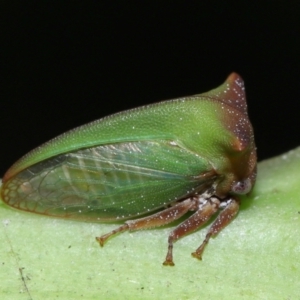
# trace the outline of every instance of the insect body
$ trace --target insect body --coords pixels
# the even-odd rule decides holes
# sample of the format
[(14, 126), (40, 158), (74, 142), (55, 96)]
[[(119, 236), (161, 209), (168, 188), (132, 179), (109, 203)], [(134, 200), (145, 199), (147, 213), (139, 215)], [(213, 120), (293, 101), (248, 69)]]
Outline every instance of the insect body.
[(115, 114), (77, 128), (59, 136), (30, 152), (14, 164), (5, 174), (1, 191), (2, 199), (10, 206), (23, 210), (51, 216), (102, 222), (127, 219), (124, 224), (115, 230), (96, 239), (102, 245), (111, 235), (128, 230), (135, 230), (165, 225), (179, 218), (189, 211), (195, 212), (170, 233), (168, 251), (164, 265), (174, 265), (172, 255), (173, 243), (178, 239), (202, 226), (219, 208), (223, 208), (209, 230), (203, 243), (192, 255), (200, 259), (204, 248), (211, 236), (216, 234), (229, 223), (239, 210), (239, 202), (238, 195), (250, 192), (255, 182), (256, 174), (256, 152), (252, 127), (248, 118), (243, 80), (234, 72), (219, 88), (203, 94), (166, 101)]

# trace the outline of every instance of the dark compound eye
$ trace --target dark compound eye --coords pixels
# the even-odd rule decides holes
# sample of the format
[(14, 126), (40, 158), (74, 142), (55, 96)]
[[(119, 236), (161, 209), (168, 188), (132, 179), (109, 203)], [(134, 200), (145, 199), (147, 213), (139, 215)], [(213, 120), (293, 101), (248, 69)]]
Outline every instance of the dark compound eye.
[(246, 194), (250, 192), (252, 188), (252, 184), (250, 179), (248, 178), (242, 181), (235, 182), (233, 183), (231, 191), (234, 193), (239, 194)]

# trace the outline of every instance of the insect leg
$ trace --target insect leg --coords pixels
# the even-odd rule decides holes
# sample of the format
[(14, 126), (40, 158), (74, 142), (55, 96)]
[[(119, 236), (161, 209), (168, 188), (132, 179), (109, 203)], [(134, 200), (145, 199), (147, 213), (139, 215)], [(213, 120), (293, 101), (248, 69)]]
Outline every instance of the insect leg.
[(168, 240), (168, 251), (165, 260), (163, 264), (164, 265), (174, 266), (172, 250), (173, 250), (173, 243), (180, 238), (197, 229), (210, 219), (210, 217), (219, 209), (220, 202), (217, 198), (213, 197), (204, 200), (200, 198), (194, 200), (196, 203), (198, 208), (196, 212), (190, 217), (173, 230), (170, 234)]
[(194, 201), (190, 198), (187, 199), (172, 206), (168, 208), (146, 217), (133, 220), (126, 221), (125, 224), (114, 230), (100, 237), (95, 237), (102, 247), (106, 241), (109, 237), (118, 233), (123, 232), (129, 230), (135, 230), (151, 228), (160, 226), (165, 225), (174, 221), (182, 216), (187, 212), (192, 209), (194, 205)]
[(239, 210), (240, 202), (237, 198), (230, 198), (226, 203), (226, 205), (223, 211), (221, 211), (217, 218), (211, 226), (203, 242), (200, 246), (200, 247), (196, 249), (196, 251), (192, 253), (192, 256), (201, 260), (203, 251), (209, 240), (211, 236), (218, 234), (222, 229), (226, 227), (231, 220), (232, 220)]

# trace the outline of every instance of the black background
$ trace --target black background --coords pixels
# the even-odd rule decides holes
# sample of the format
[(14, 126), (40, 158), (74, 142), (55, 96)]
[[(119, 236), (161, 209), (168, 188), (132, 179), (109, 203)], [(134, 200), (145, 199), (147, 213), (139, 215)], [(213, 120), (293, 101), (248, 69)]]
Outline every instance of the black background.
[(221, 1), (205, 3), (201, 1), (56, 1), (6, 1), (8, 4), (0, 4), (1, 18), (1, 107), (0, 111), (1, 139), (1, 175), (16, 160), (33, 148), (66, 130), (112, 113), (161, 100), (204, 92), (220, 85), (231, 71), (237, 71), (245, 80), (250, 117), (254, 126), (259, 159), (274, 156), (300, 145), (299, 127), (300, 43), (300, 1)]

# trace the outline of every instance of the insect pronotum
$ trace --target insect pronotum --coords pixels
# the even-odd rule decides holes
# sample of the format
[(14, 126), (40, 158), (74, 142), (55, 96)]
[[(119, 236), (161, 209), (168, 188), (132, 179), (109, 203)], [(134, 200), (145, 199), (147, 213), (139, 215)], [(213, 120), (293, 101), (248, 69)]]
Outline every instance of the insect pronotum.
[(96, 239), (102, 247), (107, 239), (116, 233), (165, 225), (179, 218), (190, 211), (195, 212), (170, 232), (168, 240), (168, 249), (164, 265), (174, 265), (172, 250), (175, 241), (202, 226), (221, 208), (221, 211), (209, 229), (203, 243), (191, 254), (201, 260), (202, 253), (211, 236), (215, 235), (223, 229), (238, 212), (240, 203), (238, 195), (249, 193), (254, 185), (256, 177), (256, 151), (253, 132), (248, 116), (243, 80), (233, 72), (221, 86), (207, 93), (175, 99), (137, 108), (109, 116), (82, 126), (61, 135), (30, 152), (14, 164), (5, 174), (1, 191), (2, 199), (10, 206), (23, 210), (51, 216), (100, 222), (126, 220), (124, 225)]

